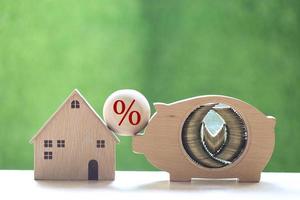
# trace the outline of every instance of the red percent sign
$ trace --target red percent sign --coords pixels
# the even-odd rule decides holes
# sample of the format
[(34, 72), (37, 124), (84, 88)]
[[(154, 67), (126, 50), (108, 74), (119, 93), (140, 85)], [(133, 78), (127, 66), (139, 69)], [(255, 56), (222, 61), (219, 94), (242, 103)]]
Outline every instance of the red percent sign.
[[(118, 124), (120, 126), (123, 122), (128, 113), (135, 102), (135, 100), (132, 101), (127, 109), (126, 108), (125, 102), (122, 100), (118, 100), (114, 102), (113, 107), (114, 112), (119, 115), (123, 114), (122, 118)], [(137, 111), (131, 111), (129, 114), (128, 119), (131, 125), (135, 125), (139, 124), (139, 123), (141, 119), (141, 114)], [(136, 119), (134, 123), (133, 118), (134, 113), (136, 115)], [(120, 104), (120, 110), (118, 110), (118, 104)]]

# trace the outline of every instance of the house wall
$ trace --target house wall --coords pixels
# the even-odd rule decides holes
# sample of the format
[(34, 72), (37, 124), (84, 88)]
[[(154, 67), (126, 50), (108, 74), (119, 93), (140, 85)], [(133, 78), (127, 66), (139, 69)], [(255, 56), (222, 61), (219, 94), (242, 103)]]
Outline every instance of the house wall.
[[(78, 95), (75, 95), (69, 99), (47, 124), (39, 135), (34, 139), (34, 157), (35, 179), (43, 179), (84, 180), (88, 179), (88, 164), (90, 160), (97, 160), (99, 169), (98, 172), (99, 180), (110, 180), (114, 179), (115, 173), (115, 141), (107, 130), (105, 126), (94, 114)], [(71, 102), (74, 98), (80, 102), (80, 109), (71, 109)], [(105, 140), (105, 148), (96, 148), (96, 140)], [(52, 151), (52, 160), (44, 160), (44, 151)], [(52, 140), (53, 148), (44, 148), (44, 140)], [(57, 148), (57, 140), (65, 140), (65, 148)]]

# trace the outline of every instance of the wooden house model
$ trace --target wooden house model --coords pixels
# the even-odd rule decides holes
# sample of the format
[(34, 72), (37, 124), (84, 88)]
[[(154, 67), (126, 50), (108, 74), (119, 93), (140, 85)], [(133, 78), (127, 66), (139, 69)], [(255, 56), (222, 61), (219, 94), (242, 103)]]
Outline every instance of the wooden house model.
[(34, 144), (34, 178), (40, 180), (40, 179), (53, 180), (113, 180), (115, 176), (115, 146), (119, 141), (115, 134), (107, 128), (105, 124), (99, 116), (80, 93), (76, 88), (67, 99), (31, 140), (30, 142)]

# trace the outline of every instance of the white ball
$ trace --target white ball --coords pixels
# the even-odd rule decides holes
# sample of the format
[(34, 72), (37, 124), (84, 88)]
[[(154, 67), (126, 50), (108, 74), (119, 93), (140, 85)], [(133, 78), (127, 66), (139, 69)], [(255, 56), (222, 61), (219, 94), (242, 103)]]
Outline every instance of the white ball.
[(144, 95), (139, 92), (135, 90), (129, 89), (124, 89), (116, 91), (109, 96), (106, 100), (104, 104), (103, 111), (104, 120), (109, 128), (117, 134), (122, 135), (132, 136), (138, 133), (145, 128), (150, 118), (151, 111), (150, 110), (150, 106), (147, 100)]

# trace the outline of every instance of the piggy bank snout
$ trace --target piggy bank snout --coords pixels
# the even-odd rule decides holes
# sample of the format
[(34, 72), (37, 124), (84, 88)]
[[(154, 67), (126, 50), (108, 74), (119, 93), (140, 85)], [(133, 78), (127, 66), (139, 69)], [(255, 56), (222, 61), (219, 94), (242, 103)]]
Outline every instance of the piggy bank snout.
[(144, 153), (143, 148), (145, 146), (144, 139), (145, 136), (139, 135), (135, 135), (137, 136), (133, 136), (132, 139), (132, 148), (134, 152), (140, 154)]

